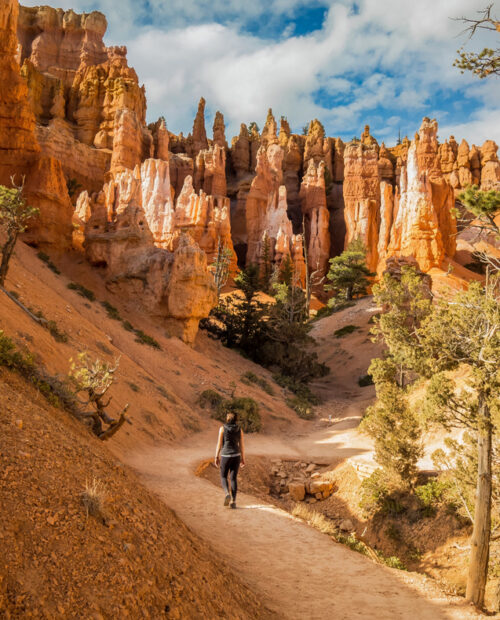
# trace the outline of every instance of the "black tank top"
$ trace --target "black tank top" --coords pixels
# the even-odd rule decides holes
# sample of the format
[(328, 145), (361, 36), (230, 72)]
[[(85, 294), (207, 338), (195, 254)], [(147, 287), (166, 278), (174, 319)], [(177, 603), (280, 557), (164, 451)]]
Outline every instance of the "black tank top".
[(240, 427), (236, 424), (228, 423), (224, 425), (223, 442), (223, 446), (221, 452), (221, 456), (236, 456), (240, 455), (240, 445), (241, 431)]

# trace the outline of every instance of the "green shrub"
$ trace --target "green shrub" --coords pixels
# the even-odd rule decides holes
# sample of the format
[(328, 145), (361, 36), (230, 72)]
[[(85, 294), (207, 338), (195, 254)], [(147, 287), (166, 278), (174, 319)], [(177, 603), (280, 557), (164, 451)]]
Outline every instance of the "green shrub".
[(201, 408), (208, 406), (213, 409), (218, 408), (224, 401), (224, 397), (218, 392), (212, 389), (207, 389), (202, 392), (198, 398), (198, 401), (197, 401)]
[(37, 257), (43, 262), (47, 265), (47, 267), (57, 275), (60, 275), (61, 272), (51, 260), (49, 256), (45, 253), (41, 251), (37, 253)]
[(136, 331), (135, 330), (135, 329), (131, 323), (127, 320), (123, 320), (122, 323), (123, 328), (127, 331), (132, 332)]
[(407, 569), (400, 559), (396, 556), (385, 557), (382, 553), (376, 552), (378, 557), (383, 563), (389, 567), (397, 569), (406, 571)]
[(245, 433), (257, 432), (261, 430), (262, 424), (258, 403), (253, 399), (248, 397), (235, 397), (230, 400), (226, 400), (220, 405), (216, 409), (213, 414), (214, 418), (225, 423), (226, 416), (229, 412), (233, 412), (237, 414), (238, 424)]
[(66, 333), (60, 331), (55, 321), (51, 320), (46, 323), (46, 327), (56, 341), (65, 343), (68, 342), (68, 337)]
[(435, 514), (437, 505), (442, 501), (444, 492), (449, 488), (449, 484), (436, 480), (430, 480), (427, 484), (418, 486), (415, 489), (415, 493), (418, 498), (421, 505), (424, 516), (431, 517)]
[(373, 377), (369, 374), (365, 374), (367, 375), (364, 375), (358, 379), (358, 384), (360, 387), (364, 387), (372, 385), (374, 385)]
[(137, 393), (140, 392), (140, 388), (135, 383), (129, 382), (128, 383), (129, 386), (132, 390), (133, 391)]
[(117, 308), (116, 308), (107, 301), (103, 301), (102, 303), (101, 301), (101, 306), (106, 310), (108, 317), (114, 320), (121, 321), (122, 319)]
[(160, 344), (152, 337), (146, 334), (142, 330), (136, 329), (134, 331), (136, 337), (135, 341), (152, 347), (156, 349), (161, 350)]
[(286, 401), (287, 406), (294, 410), (301, 419), (310, 420), (314, 418), (314, 410), (309, 400), (298, 396), (294, 396), (296, 397), (287, 398)]
[(407, 509), (402, 501), (402, 494), (397, 488), (394, 482), (384, 470), (378, 468), (367, 478), (362, 482), (361, 489), (361, 496), (359, 505), (366, 515), (372, 516), (376, 513), (392, 515), (399, 515)]
[(247, 397), (236, 397), (229, 399), (225, 399), (218, 391), (211, 389), (207, 389), (201, 393), (198, 399), (198, 404), (203, 408), (207, 406), (212, 409), (212, 417), (222, 422), (226, 422), (226, 417), (229, 412), (237, 413), (238, 423), (245, 433), (258, 432), (262, 426), (258, 403), (254, 399)]
[(259, 385), (264, 391), (270, 395), (274, 395), (274, 390), (264, 378), (258, 376), (254, 373), (250, 371), (245, 372), (240, 378), (242, 382), (248, 385), (253, 384)]
[(334, 332), (334, 336), (337, 338), (340, 338), (349, 334), (350, 334), (359, 329), (360, 328), (354, 325), (347, 325), (339, 329)]
[(77, 283), (70, 282), (67, 286), (68, 289), (73, 290), (83, 297), (93, 302), (96, 298), (94, 292), (88, 289), (82, 285)]

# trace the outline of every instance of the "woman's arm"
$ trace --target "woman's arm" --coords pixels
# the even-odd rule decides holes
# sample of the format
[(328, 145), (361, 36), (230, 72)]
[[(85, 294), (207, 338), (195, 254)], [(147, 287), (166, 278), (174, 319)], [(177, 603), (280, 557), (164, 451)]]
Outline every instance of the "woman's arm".
[(240, 434), (241, 432), (240, 441), (240, 446), (241, 462), (241, 466), (244, 467), (245, 465), (245, 452), (244, 441), (243, 432), (241, 429)]
[(218, 467), (220, 462), (220, 453), (222, 448), (223, 438), (223, 427), (221, 427), (219, 431), (219, 434), (216, 448), (215, 461), (215, 466)]

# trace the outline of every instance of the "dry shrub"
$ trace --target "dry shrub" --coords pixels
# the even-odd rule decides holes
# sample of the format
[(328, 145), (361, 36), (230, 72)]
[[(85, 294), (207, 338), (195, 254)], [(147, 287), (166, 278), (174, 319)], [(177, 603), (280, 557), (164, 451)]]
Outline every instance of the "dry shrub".
[(82, 493), (82, 501), (86, 511), (87, 519), (89, 515), (104, 523), (105, 523), (104, 507), (106, 499), (106, 489), (105, 484), (95, 478), (90, 481), (86, 481), (85, 487)]

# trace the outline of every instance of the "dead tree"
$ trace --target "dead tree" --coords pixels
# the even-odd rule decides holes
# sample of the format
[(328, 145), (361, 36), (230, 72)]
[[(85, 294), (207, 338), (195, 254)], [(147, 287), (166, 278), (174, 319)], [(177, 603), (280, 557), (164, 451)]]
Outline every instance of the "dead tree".
[[(86, 399), (77, 401), (86, 408), (90, 407), (90, 410), (79, 411), (78, 415), (91, 429), (94, 434), (102, 440), (110, 439), (121, 427), (126, 422), (131, 423), (125, 415), (130, 405), (126, 404), (118, 419), (114, 419), (107, 414), (106, 409), (111, 404), (112, 397), (106, 398), (106, 394), (113, 384), (119, 364), (119, 359), (114, 360), (114, 365), (99, 359), (92, 360), (87, 352), (78, 354), (78, 361), (71, 364), (70, 376), (75, 386), (77, 395), (83, 393)], [(108, 424), (107, 428), (103, 428), (103, 424)]]

